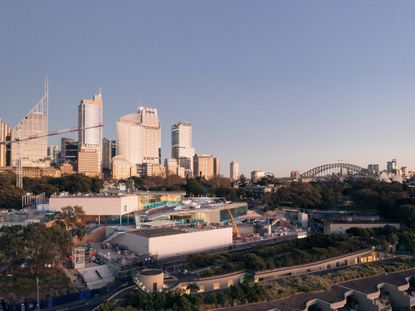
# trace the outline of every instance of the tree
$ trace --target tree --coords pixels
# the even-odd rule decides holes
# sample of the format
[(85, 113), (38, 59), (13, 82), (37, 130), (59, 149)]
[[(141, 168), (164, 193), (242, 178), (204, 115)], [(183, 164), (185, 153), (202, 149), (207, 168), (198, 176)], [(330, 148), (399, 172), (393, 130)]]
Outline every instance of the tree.
[(191, 294), (195, 294), (196, 293), (200, 290), (199, 286), (195, 283), (191, 283), (187, 286), (187, 290), (190, 291)]
[(82, 207), (76, 206), (70, 206), (62, 208), (61, 213), (61, 220), (65, 224), (66, 228), (72, 232), (74, 236), (76, 236), (80, 239), (82, 239), (86, 232), (86, 217)]

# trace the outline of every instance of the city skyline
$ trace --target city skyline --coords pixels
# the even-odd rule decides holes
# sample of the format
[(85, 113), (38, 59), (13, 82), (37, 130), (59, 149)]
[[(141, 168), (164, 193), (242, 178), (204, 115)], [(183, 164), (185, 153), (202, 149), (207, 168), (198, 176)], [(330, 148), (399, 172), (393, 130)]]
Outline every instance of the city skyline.
[[(384, 170), (386, 161), (394, 158), (412, 170), (415, 166), (415, 148), (412, 137), (411, 126), (415, 97), (413, 90), (415, 63), (413, 57), (414, 43), (411, 35), (415, 27), (411, 14), (415, 8), (413, 3), (397, 6), (380, 3), (375, 7), (367, 3), (356, 3), (353, 7), (318, 0), (316, 6), (305, 2), (278, 3), (264, 2), (260, 6), (244, 2), (215, 3), (208, 7), (186, 6), (183, 1), (171, 6), (145, 3), (128, 5), (130, 10), (109, 5), (69, 4), (64, 8), (40, 1), (44, 5), (4, 3), (0, 12), (0, 33), (5, 47), (0, 53), (1, 68), (0, 85), (1, 119), (13, 128), (30, 109), (38, 97), (44, 73), (49, 74), (49, 130), (77, 125), (77, 104), (102, 86), (104, 105), (104, 137), (115, 139), (115, 120), (142, 105), (159, 109), (162, 129), (162, 160), (170, 155), (170, 127), (181, 119), (193, 123), (193, 144), (197, 152), (214, 154), (225, 164), (236, 158), (245, 176), (254, 170), (272, 171), (276, 176), (288, 176), (291, 170), (304, 171), (315, 166), (341, 160), (366, 167), (370, 163), (379, 163)], [(84, 27), (85, 36), (78, 37), (80, 26), (75, 23), (93, 12), (101, 17)], [(103, 47), (90, 55), (84, 54), (84, 49), (76, 50), (80, 44), (90, 48), (98, 44)], [(16, 27), (17, 16), (25, 18), (33, 27)], [(15, 53), (15, 46), (28, 46)], [(176, 25), (176, 17), (187, 15)], [(153, 20), (149, 20), (145, 14), (151, 11)], [(149, 26), (141, 31), (141, 23)], [(81, 13), (72, 21), (78, 9)], [(209, 22), (214, 15), (216, 24)], [(127, 43), (128, 49), (119, 49)], [(49, 144), (58, 142), (50, 138)], [(61, 18), (62, 23), (53, 22)]]

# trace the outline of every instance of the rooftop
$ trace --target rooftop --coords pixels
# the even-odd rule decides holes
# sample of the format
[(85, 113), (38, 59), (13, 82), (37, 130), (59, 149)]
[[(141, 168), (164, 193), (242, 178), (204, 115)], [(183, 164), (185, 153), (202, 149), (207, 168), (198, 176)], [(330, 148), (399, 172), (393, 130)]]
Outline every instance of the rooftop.
[(401, 286), (407, 284), (406, 279), (408, 277), (415, 275), (415, 268), (399, 272), (389, 273), (368, 278), (360, 279), (346, 282), (339, 285), (341, 285), (367, 294), (375, 292), (378, 290), (377, 285), (383, 283), (388, 283), (397, 286)]

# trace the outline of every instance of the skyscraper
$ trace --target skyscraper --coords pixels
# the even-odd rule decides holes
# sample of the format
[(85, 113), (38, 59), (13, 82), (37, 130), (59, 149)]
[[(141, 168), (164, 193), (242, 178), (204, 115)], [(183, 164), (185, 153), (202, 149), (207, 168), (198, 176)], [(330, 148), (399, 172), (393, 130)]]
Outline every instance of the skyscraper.
[(48, 130), (48, 94), (47, 81), (45, 84), (44, 93), (42, 97), (32, 109), (17, 125), (12, 131), (12, 141), (20, 139), (23, 139), (34, 136), (44, 136), (39, 138), (13, 143), (11, 147), (11, 166), (17, 166), (20, 158), (22, 161), (22, 166), (29, 167), (33, 167), (48, 166), (47, 157), (48, 140), (47, 136)]
[(232, 161), (230, 164), (230, 179), (233, 181), (238, 180), (240, 178), (240, 174), (239, 163), (235, 161)]
[[(8, 124), (4, 123), (2, 119), (0, 119), (0, 141), (2, 142), (6, 142), (11, 132), (11, 128)], [(0, 167), (8, 165), (6, 163), (6, 152), (7, 148), (5, 143), (1, 143), (3, 144), (0, 144)]]
[(61, 140), (61, 145), (60, 160), (61, 164), (65, 163), (66, 162), (74, 166), (77, 162), (78, 156), (78, 143), (75, 139), (66, 137), (62, 137)]
[[(103, 128), (101, 127), (86, 129), (84, 128), (99, 125), (103, 123), (103, 103), (101, 91), (91, 99), (83, 99), (80, 103), (78, 109), (78, 127), (82, 129), (78, 133), (78, 153), (87, 152), (84, 158), (90, 158), (91, 156), (92, 150), (96, 150), (97, 160), (97, 167), (92, 167), (86, 168), (90, 176), (91, 172), (96, 171), (96, 175), (100, 175), (102, 171), (102, 150)], [(82, 161), (86, 165), (94, 165), (95, 161)], [(78, 154), (78, 162), (80, 156)]]
[(114, 156), (116, 156), (116, 141), (114, 140), (110, 140), (106, 138), (104, 138), (103, 141), (103, 148), (102, 152), (103, 164), (103, 169), (111, 170), (111, 161)]
[(397, 161), (396, 159), (392, 159), (392, 161), (388, 161), (387, 164), (387, 173), (390, 174), (397, 174)]
[(172, 126), (171, 130), (172, 138), (172, 158), (177, 159), (179, 167), (183, 167), (187, 171), (187, 175), (193, 175), (193, 158), (195, 153), (194, 149), (192, 145), (192, 124), (188, 122), (178, 122)]
[(161, 164), (161, 138), (160, 123), (157, 110), (158, 109), (146, 107), (138, 107), (138, 113), (141, 126), (144, 128), (144, 146), (143, 161), (144, 163)]
[(157, 109), (146, 107), (139, 107), (137, 113), (129, 114), (122, 117), (117, 121), (117, 156), (121, 156), (125, 159), (132, 165), (150, 164), (155, 164), (159, 165), (161, 162), (161, 144), (160, 123), (157, 111)]

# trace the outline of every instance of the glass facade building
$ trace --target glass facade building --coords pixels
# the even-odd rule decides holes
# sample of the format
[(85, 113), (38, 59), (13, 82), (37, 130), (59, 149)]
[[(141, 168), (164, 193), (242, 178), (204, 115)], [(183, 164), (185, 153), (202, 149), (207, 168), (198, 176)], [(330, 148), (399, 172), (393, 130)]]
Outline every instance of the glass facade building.
[[(29, 167), (35, 167), (48, 166), (45, 161), (47, 157), (48, 139), (46, 135), (48, 134), (48, 97), (47, 88), (45, 88), (45, 93), (39, 101), (33, 108), (17, 125), (12, 131), (12, 141), (21, 139), (24, 141), (13, 143), (11, 149), (11, 162), (12, 166), (17, 166), (20, 158), (22, 159), (22, 166)], [(34, 136), (45, 136), (34, 139), (23, 140)]]

